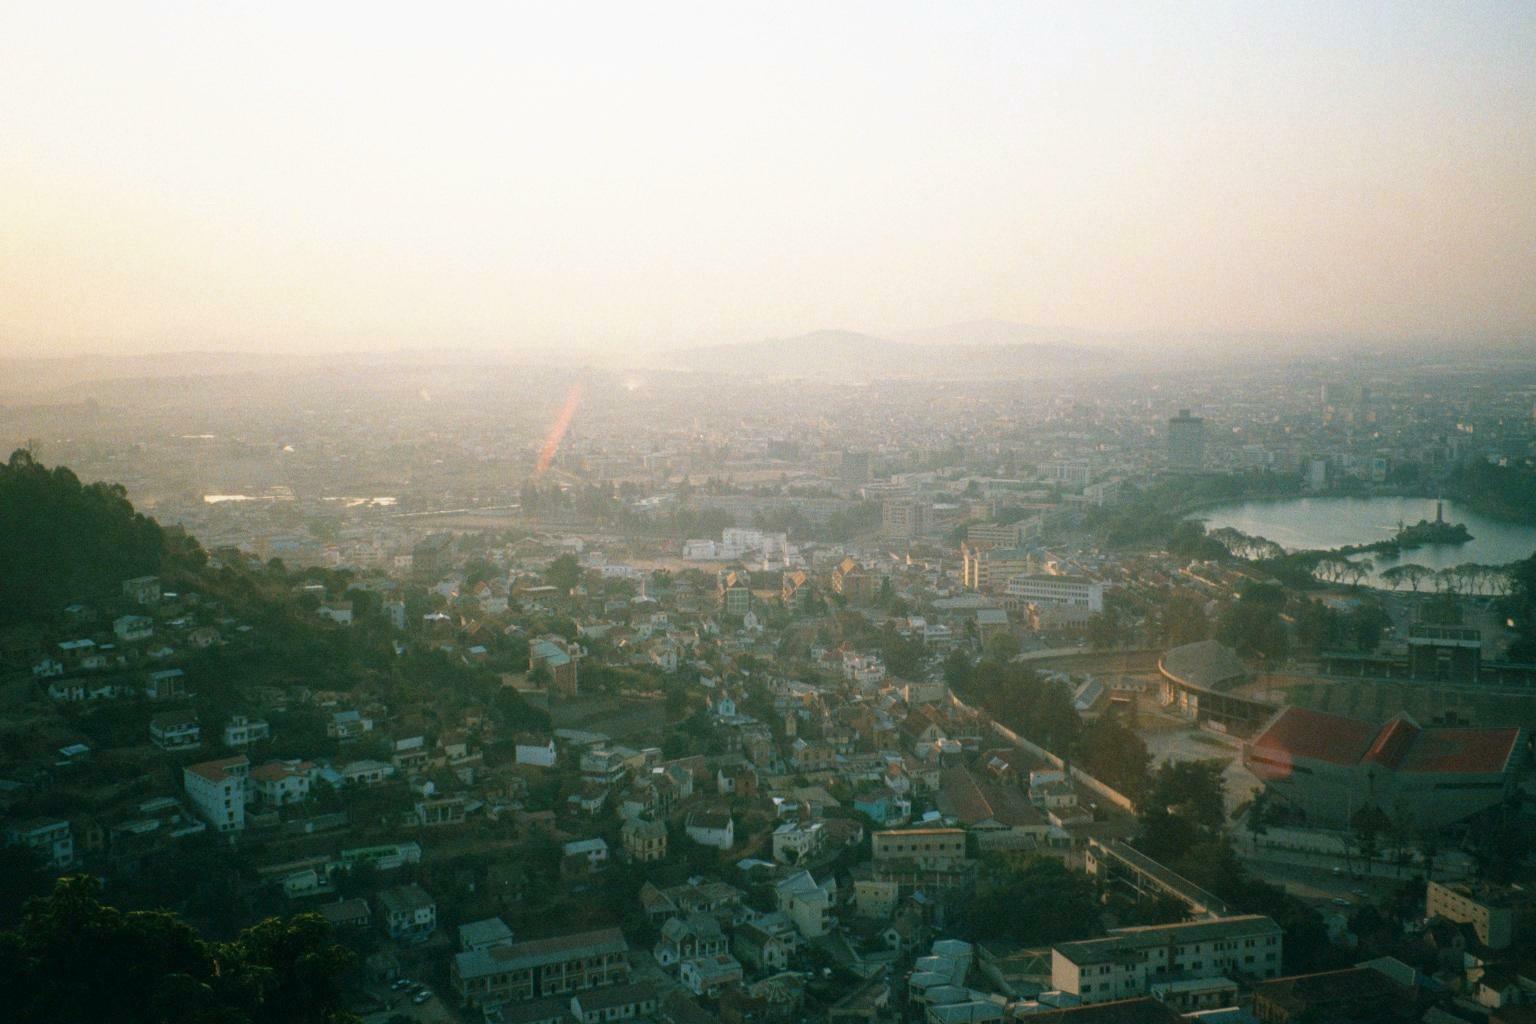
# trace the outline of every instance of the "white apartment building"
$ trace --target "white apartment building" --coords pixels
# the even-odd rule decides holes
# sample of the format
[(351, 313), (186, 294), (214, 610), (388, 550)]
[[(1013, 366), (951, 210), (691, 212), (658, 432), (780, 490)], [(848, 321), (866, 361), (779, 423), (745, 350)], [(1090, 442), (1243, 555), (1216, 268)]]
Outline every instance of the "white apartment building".
[(1007, 585), (1007, 594), (1023, 603), (1046, 605), (1061, 605), (1086, 609), (1095, 613), (1103, 611), (1103, 584), (1078, 576), (1042, 574), (1028, 574), (1014, 577)]
[(1177, 978), (1232, 978), (1267, 979), (1279, 976), (1282, 962), (1282, 931), (1278, 924), (1265, 915), (1244, 915), (1172, 925), (1114, 929), (1104, 938), (1061, 944), (1052, 948), (1052, 988), (1077, 996), (1084, 1003), (1097, 1003), (1145, 996), (1153, 984)]
[(234, 757), (199, 763), (184, 768), (184, 788), (189, 800), (199, 815), (220, 832), (233, 832), (245, 829), (245, 813), (247, 778), (250, 768), (249, 759), (242, 755)]
[(829, 876), (825, 882), (817, 883), (808, 871), (801, 871), (776, 883), (775, 890), (777, 910), (787, 916), (801, 936), (808, 939), (824, 935), (832, 928), (832, 912), (836, 895), (835, 880)]

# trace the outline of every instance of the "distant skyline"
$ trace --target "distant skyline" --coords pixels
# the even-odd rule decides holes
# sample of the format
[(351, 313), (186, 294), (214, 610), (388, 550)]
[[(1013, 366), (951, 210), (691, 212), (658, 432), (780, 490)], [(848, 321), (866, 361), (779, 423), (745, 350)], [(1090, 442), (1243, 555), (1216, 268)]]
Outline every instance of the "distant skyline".
[(1485, 3), (1141, 5), (1091, 9), (1013, 3), (519, 6), (62, 4), (0, 8), (0, 356), (226, 350), (564, 349), (622, 354), (846, 329), (897, 339), (954, 323), (994, 321), (1162, 344), (1220, 335), (1534, 341), (1536, 324), (1536, 5)]

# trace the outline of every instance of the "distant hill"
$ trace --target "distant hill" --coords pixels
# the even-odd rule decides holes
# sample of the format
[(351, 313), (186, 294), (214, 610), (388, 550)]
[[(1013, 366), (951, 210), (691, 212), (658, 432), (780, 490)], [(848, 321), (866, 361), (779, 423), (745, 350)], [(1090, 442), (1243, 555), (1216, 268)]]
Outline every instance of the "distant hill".
[(1116, 353), (1072, 343), (1039, 340), (1017, 341), (1033, 329), (992, 324), (974, 326), (968, 333), (962, 325), (945, 333), (925, 332), (929, 340), (897, 341), (854, 331), (824, 330), (787, 338), (686, 349), (664, 354), (666, 364), (682, 369), (768, 377), (836, 377), (854, 379), (917, 377), (971, 378), (1101, 370), (1115, 367)]

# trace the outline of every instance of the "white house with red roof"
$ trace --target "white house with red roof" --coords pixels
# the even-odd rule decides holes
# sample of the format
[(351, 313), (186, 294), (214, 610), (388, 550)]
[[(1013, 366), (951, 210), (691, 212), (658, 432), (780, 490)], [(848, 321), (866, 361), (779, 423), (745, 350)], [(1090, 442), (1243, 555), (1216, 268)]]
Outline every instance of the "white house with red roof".
[(260, 802), (262, 807), (270, 809), (301, 802), (308, 796), (312, 782), (318, 777), (319, 769), (313, 762), (294, 759), (286, 760), (271, 760), (249, 771), (249, 790)]

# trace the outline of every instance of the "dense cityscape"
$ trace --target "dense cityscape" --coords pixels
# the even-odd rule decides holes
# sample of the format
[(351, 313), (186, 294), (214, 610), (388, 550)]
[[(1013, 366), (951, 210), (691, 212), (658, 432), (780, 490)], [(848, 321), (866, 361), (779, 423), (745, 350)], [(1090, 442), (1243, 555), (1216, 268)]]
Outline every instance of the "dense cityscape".
[[(14, 453), (1, 481), (6, 522), (3, 757), (8, 917), (28, 934), (76, 900), (174, 913), (213, 942), (232, 941), (265, 918), (314, 923), (302, 941), (333, 957), (325, 1012), (382, 1022), (1185, 1020), (1519, 1020), (1536, 950), (1530, 729), (1536, 718), (1536, 364), (1479, 353), (1450, 370), (1437, 359), (1280, 361), (1194, 383), (1186, 373), (1029, 377), (748, 381), (727, 371), (563, 371), (450, 356), (359, 371), (337, 364), (69, 382), (0, 408)], [(83, 875), (94, 887), (50, 896), (51, 877)], [(68, 995), (49, 995), (36, 1012), (68, 1017)]]
[(1064, 4), (986, 0), (721, 3), (213, 3), (53, 0), (0, 5), (0, 1024), (1536, 1024), (1536, 4), (1478, 0)]

